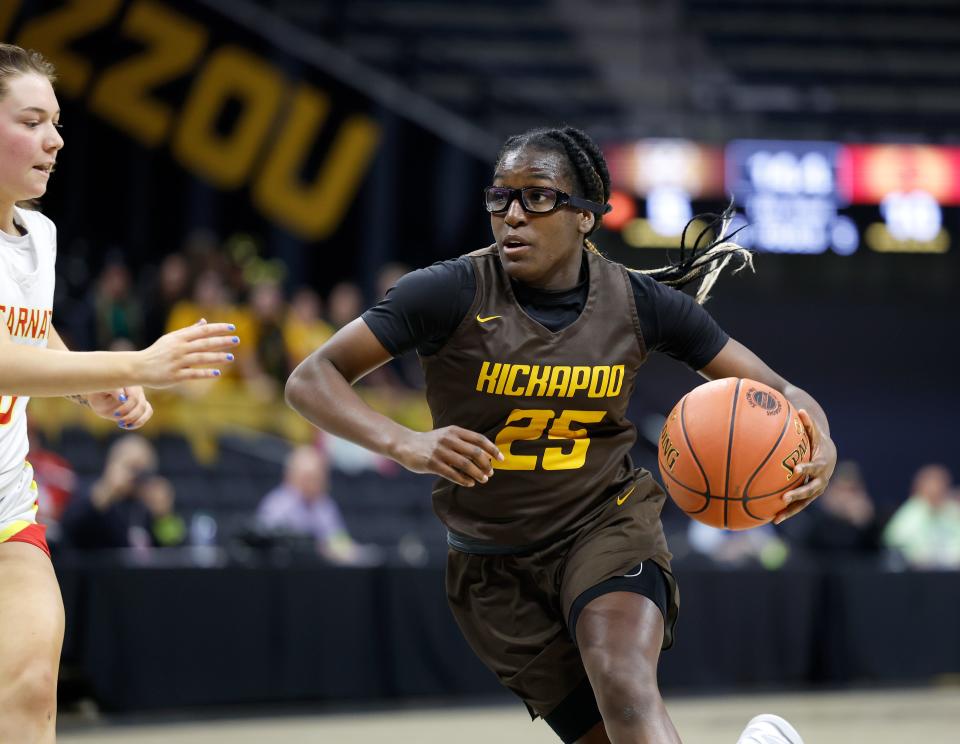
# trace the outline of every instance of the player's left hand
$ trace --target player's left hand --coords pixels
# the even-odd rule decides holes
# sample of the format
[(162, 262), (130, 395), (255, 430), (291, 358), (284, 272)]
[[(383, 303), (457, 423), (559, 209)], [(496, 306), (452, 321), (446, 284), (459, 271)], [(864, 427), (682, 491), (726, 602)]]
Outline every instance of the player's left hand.
[(803, 485), (788, 492), (782, 497), (785, 505), (789, 505), (775, 516), (774, 523), (779, 524), (803, 510), (824, 492), (836, 466), (837, 458), (837, 449), (832, 439), (820, 429), (804, 409), (799, 409), (798, 414), (810, 441), (812, 451), (810, 461), (798, 464), (793, 471), (802, 478)]
[(106, 419), (114, 421), (121, 429), (129, 431), (141, 428), (152, 416), (153, 410), (141, 386), (130, 386), (107, 392), (97, 393), (91, 393), (86, 396), (91, 409), (98, 415)]

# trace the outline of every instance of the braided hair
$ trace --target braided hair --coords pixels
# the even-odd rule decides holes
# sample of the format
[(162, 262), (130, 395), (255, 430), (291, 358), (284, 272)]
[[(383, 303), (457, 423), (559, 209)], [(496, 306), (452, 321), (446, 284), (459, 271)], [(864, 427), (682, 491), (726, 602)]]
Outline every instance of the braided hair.
[[(632, 271), (649, 275), (658, 282), (680, 289), (698, 279), (702, 279), (695, 296), (697, 302), (702, 305), (709, 297), (709, 293), (721, 271), (736, 256), (741, 262), (734, 273), (747, 266), (753, 269), (752, 254), (731, 240), (737, 232), (727, 235), (734, 213), (732, 200), (723, 213), (699, 215), (710, 220), (697, 236), (692, 247), (687, 248), (687, 233), (694, 220), (685, 227), (681, 236), (679, 259), (661, 268), (646, 270), (627, 268)], [(611, 181), (606, 161), (599, 146), (582, 130), (568, 126), (561, 128), (536, 128), (507, 139), (497, 157), (498, 164), (507, 153), (526, 148), (563, 155), (569, 166), (569, 174), (574, 190), (585, 198), (605, 205), (610, 197)], [(596, 213), (594, 225), (586, 235), (592, 234), (600, 225), (603, 216)], [(586, 249), (599, 255), (600, 251), (588, 238), (585, 242)], [(703, 242), (711, 230), (715, 231), (715, 240)]]

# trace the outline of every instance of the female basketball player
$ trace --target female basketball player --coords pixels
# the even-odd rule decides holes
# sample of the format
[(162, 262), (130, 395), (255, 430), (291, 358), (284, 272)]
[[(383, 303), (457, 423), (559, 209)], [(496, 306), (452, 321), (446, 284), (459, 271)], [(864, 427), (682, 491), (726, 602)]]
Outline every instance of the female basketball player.
[[(566, 742), (679, 742), (658, 690), (656, 672), (660, 650), (671, 645), (678, 596), (659, 517), (665, 494), (646, 470), (634, 470), (628, 454), (636, 433), (624, 415), (638, 368), (651, 351), (663, 351), (687, 363), (707, 378), (748, 377), (781, 390), (798, 410), (814, 445), (812, 461), (797, 468), (808, 482), (785, 496), (778, 522), (800, 511), (824, 490), (837, 458), (824, 412), (809, 394), (787, 382), (742, 345), (729, 338), (696, 302), (655, 279), (683, 284), (739, 249), (728, 243), (651, 275), (631, 271), (600, 256), (588, 239), (607, 210), (609, 175), (600, 149), (580, 130), (533, 130), (507, 140), (497, 160), (493, 185), (484, 192), (495, 241), (490, 247), (404, 276), (384, 301), (341, 330), (297, 368), (286, 385), (288, 403), (315, 425), (393, 459), (410, 470), (442, 476), (434, 489), (434, 508), (449, 530), (447, 593), (454, 616), (477, 655)], [(354, 381), (413, 347), (420, 353), (435, 430), (413, 432), (369, 409), (350, 388)], [(800, 742), (783, 719), (760, 716), (749, 724), (740, 741)]]
[(68, 396), (125, 429), (139, 429), (153, 414), (140, 386), (164, 387), (182, 381), (220, 375), (213, 367), (233, 359), (226, 351), (238, 342), (229, 324), (199, 324), (166, 335), (144, 351), (69, 353), (52, 325), (56, 239), (55, 224), (40, 214), (17, 204), (43, 195), (63, 141), (59, 132), (59, 106), (52, 87), (53, 69), (39, 54), (0, 43), (0, 742), (54, 742), (57, 674), (64, 624), (63, 605), (41, 525), (35, 523), (37, 493), (27, 455), (26, 406), (30, 396)]

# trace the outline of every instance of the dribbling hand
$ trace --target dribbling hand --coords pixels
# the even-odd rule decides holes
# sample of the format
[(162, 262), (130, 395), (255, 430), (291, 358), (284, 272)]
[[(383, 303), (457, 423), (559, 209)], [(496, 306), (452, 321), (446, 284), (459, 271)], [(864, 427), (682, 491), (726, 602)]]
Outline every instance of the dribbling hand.
[(201, 320), (196, 324), (164, 335), (148, 348), (136, 353), (138, 360), (138, 379), (144, 386), (157, 388), (168, 387), (184, 381), (215, 378), (221, 375), (219, 367), (233, 361), (234, 355), (230, 352), (239, 342), (239, 338), (234, 334), (235, 326), (227, 323), (211, 323)]
[(455, 425), (431, 431), (415, 434), (404, 443), (403, 451), (397, 459), (399, 463), (412, 472), (435, 474), (462, 486), (472, 487), (479, 483), (485, 483), (493, 474), (492, 459), (503, 460), (503, 456), (495, 445), (482, 435)]
[(803, 510), (824, 492), (836, 466), (837, 458), (837, 449), (832, 439), (820, 429), (804, 409), (799, 409), (798, 414), (810, 441), (812, 452), (810, 462), (799, 463), (793, 471), (804, 479), (803, 485), (784, 494), (783, 499), (786, 508), (777, 514), (773, 521), (779, 524)]

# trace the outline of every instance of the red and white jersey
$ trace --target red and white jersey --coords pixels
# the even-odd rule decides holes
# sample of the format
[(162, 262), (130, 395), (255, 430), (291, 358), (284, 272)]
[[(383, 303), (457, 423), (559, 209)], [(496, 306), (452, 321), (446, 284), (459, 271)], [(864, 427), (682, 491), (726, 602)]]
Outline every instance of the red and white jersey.
[[(15, 207), (14, 220), (26, 234), (15, 236), (0, 231), (0, 321), (7, 329), (14, 343), (46, 347), (52, 328), (52, 310), (55, 280), (56, 228), (53, 222), (38, 212)], [(32, 470), (26, 462), (28, 447), (26, 412), (29, 397), (5, 395), (0, 389), (0, 526), (23, 511), (23, 498), (28, 495), (32, 481)]]

